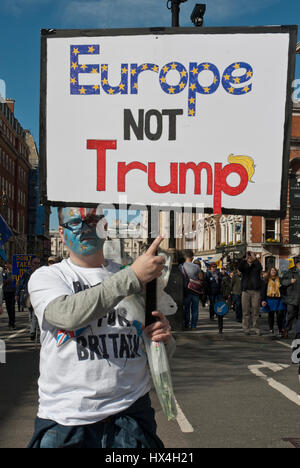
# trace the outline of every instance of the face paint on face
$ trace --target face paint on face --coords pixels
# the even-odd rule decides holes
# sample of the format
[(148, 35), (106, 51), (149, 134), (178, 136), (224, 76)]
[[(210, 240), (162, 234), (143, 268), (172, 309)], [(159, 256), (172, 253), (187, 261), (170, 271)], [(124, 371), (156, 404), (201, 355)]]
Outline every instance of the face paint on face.
[(102, 220), (99, 221), (99, 216), (97, 217), (95, 209), (79, 208), (64, 208), (62, 212), (62, 226), (64, 229), (64, 237), (66, 246), (74, 253), (77, 255), (92, 255), (102, 250), (106, 236), (99, 236), (97, 233), (97, 226)]

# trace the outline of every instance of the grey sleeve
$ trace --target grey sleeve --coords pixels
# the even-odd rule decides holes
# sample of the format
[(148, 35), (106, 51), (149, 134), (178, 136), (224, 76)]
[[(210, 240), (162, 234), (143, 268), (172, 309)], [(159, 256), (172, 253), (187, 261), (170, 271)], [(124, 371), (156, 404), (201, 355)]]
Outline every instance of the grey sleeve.
[(102, 318), (123, 299), (128, 296), (133, 294), (137, 294), (141, 292), (141, 285), (133, 270), (129, 267), (117, 273), (102, 283), (92, 288), (80, 292), (76, 294), (59, 297), (51, 302), (45, 309), (45, 318), (49, 323), (58, 328), (66, 330), (75, 330), (85, 327), (95, 320)]

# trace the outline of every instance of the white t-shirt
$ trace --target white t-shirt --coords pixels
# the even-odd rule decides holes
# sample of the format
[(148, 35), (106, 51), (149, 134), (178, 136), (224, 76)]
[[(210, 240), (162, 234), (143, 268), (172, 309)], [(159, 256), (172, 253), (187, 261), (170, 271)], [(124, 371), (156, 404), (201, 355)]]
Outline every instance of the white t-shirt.
[(31, 277), (29, 284), (30, 298), (41, 329), (41, 344), (39, 390), (39, 407), (38, 416), (43, 419), (49, 419), (66, 426), (88, 424), (102, 420), (127, 408), (150, 390), (149, 376), (147, 368), (147, 359), (143, 346), (142, 338), (138, 335), (138, 331), (126, 317), (126, 310), (121, 303), (104, 318), (92, 323), (81, 332), (79, 336), (70, 339), (61, 346), (58, 346), (58, 330), (44, 319), (44, 312), (48, 304), (58, 297), (73, 294), (102, 282), (121, 268), (111, 261), (106, 268), (84, 268), (74, 265), (69, 259), (51, 266), (38, 269)]

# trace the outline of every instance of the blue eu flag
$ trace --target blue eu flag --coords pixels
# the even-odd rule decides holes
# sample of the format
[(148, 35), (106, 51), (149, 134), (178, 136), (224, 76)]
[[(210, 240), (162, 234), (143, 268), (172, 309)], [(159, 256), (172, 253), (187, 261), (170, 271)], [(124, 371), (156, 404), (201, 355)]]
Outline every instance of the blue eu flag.
[(0, 247), (2, 247), (10, 238), (13, 235), (9, 227), (6, 223), (4, 219), (0, 215)]

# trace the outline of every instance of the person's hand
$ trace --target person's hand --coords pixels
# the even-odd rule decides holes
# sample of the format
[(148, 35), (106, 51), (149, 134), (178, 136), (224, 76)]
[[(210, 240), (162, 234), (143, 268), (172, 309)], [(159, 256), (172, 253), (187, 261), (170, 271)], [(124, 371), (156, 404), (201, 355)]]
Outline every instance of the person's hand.
[(267, 303), (264, 301), (262, 301), (262, 306), (265, 307), (267, 306)]
[(164, 315), (164, 314), (158, 311), (155, 311), (151, 313), (153, 316), (158, 318), (158, 320), (144, 328), (144, 330), (151, 340), (157, 342), (162, 342), (165, 344), (167, 344), (171, 338), (172, 334), (171, 335), (171, 330), (169, 322)]
[(164, 266), (165, 260), (162, 256), (157, 256), (157, 251), (159, 246), (163, 240), (163, 237), (159, 236), (150, 246), (146, 253), (137, 258), (131, 267), (139, 280), (142, 284), (146, 284), (159, 277), (161, 274)]
[(294, 278), (291, 279), (291, 284), (292, 284), (296, 283), (296, 279)]

